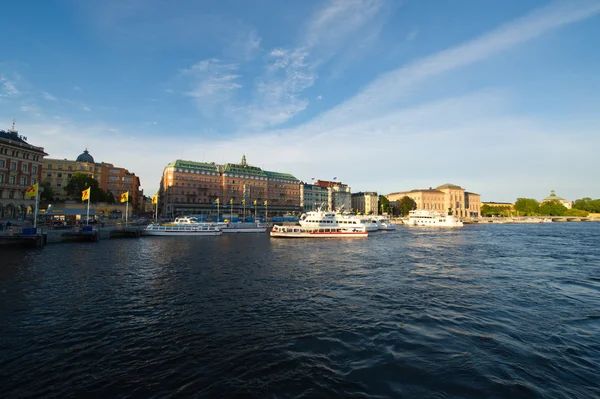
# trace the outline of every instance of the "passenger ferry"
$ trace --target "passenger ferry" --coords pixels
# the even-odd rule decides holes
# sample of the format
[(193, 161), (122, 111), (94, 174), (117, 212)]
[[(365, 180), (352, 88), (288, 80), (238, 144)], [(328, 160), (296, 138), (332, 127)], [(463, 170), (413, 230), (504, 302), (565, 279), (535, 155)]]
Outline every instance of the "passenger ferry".
[(463, 227), (463, 222), (457, 218), (451, 215), (444, 215), (438, 212), (427, 210), (413, 210), (409, 212), (409, 216), (406, 225), (411, 226), (443, 227)]
[(227, 220), (224, 222), (204, 222), (194, 216), (183, 216), (175, 219), (173, 223), (166, 225), (171, 226), (218, 226), (223, 233), (264, 233), (268, 230), (268, 226), (266, 224), (250, 222), (247, 223), (243, 222), (230, 222)]
[(222, 230), (216, 225), (202, 224), (194, 224), (166, 225), (150, 224), (142, 231), (142, 235), (157, 236), (187, 236), (191, 235), (196, 236), (217, 236), (222, 234)]
[(369, 236), (364, 226), (356, 227), (308, 227), (297, 225), (291, 226), (281, 225), (274, 225), (270, 233), (270, 237), (291, 238), (364, 238)]
[(377, 223), (378, 230), (393, 231), (397, 230), (396, 229), (396, 224), (392, 223), (390, 219), (384, 216), (375, 216), (373, 220)]
[(366, 231), (377, 231), (378, 227), (375, 221), (355, 215), (347, 215), (329, 211), (323, 211), (320, 210), (316, 211), (311, 211), (301, 215), (299, 222), (300, 225), (304, 227), (329, 227), (352, 228), (360, 228), (364, 227)]

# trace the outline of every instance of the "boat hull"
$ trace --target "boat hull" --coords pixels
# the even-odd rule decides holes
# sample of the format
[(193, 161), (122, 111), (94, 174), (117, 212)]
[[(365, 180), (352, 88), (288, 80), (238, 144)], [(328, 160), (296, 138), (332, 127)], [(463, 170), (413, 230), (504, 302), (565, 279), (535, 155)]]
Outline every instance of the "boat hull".
[(368, 232), (329, 232), (325, 233), (313, 232), (281, 232), (271, 231), (270, 234), (271, 237), (282, 238), (364, 238), (368, 237)]
[(177, 231), (169, 230), (157, 231), (159, 230), (153, 231), (148, 231), (144, 230), (141, 235), (148, 236), (218, 236), (222, 235), (222, 231)]

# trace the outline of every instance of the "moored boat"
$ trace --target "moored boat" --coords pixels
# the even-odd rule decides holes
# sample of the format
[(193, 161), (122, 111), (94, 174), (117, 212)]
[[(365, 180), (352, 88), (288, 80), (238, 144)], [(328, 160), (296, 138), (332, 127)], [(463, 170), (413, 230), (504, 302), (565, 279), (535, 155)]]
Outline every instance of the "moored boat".
[(444, 215), (438, 212), (427, 210), (411, 210), (406, 224), (408, 226), (443, 227), (463, 227), (463, 222), (452, 215)]
[(361, 238), (368, 237), (368, 232), (364, 226), (356, 227), (309, 227), (297, 225), (291, 226), (281, 225), (274, 225), (270, 233), (270, 237), (293, 238)]
[(189, 224), (187, 225), (183, 224), (177, 225), (166, 225), (150, 224), (142, 231), (142, 235), (157, 236), (182, 236), (186, 235), (197, 236), (217, 236), (222, 234), (222, 230), (216, 225)]
[(265, 233), (269, 227), (265, 224), (261, 223), (255, 223), (247, 222), (249, 223), (241, 222), (228, 223), (218, 223), (219, 228), (225, 233)]

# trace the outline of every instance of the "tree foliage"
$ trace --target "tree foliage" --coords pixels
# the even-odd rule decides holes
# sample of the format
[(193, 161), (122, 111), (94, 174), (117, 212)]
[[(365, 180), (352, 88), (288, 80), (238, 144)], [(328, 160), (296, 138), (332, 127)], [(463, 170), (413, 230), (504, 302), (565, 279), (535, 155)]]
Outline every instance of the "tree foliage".
[(414, 210), (418, 207), (417, 206), (416, 202), (411, 198), (407, 196), (403, 196), (398, 203), (398, 207), (399, 215), (404, 217), (408, 215), (410, 210)]
[(534, 199), (528, 198), (518, 198), (515, 204), (515, 209), (520, 215), (525, 216), (534, 216), (539, 214), (540, 205), (538, 201)]
[(510, 205), (495, 206), (491, 206), (487, 204), (483, 204), (485, 205), (482, 205), (480, 210), (481, 216), (487, 217), (494, 216), (509, 216), (511, 212), (512, 208)]
[(542, 203), (539, 208), (540, 215), (547, 216), (563, 216), (567, 210), (567, 209), (560, 201), (556, 200), (551, 200)]
[(106, 194), (99, 186), (99, 182), (92, 177), (84, 173), (78, 172), (71, 177), (65, 189), (66, 193), (71, 196), (72, 199), (77, 200), (81, 200), (81, 193), (89, 187), (91, 187), (90, 194), (90, 202), (104, 202), (107, 198)]
[(586, 197), (581, 199), (575, 200), (572, 205), (572, 208), (586, 211), (592, 213), (600, 213), (600, 199), (596, 199), (594, 200), (588, 197)]
[(378, 210), (382, 213), (392, 213), (390, 202), (385, 196), (381, 195), (379, 197), (378, 206)]
[(44, 181), (39, 183), (39, 187), (42, 189), (40, 193), (40, 202), (45, 203), (49, 203), (53, 201), (54, 197), (54, 192), (52, 187), (49, 181)]
[(564, 214), (563, 216), (570, 216), (583, 217), (587, 217), (589, 214), (589, 212), (584, 210), (578, 209), (567, 209)]

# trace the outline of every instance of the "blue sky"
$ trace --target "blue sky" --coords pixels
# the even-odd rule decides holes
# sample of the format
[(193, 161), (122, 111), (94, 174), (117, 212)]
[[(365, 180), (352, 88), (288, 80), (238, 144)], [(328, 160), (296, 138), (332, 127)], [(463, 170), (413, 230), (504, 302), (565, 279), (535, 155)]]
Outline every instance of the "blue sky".
[(484, 201), (513, 201), (518, 197), (544, 198), (552, 190), (570, 200), (588, 196), (599, 199), (600, 97), (600, 2), (595, 0), (529, 1), (430, 0), (216, 1), (109, 0), (98, 2), (59, 0), (51, 2), (7, 2), (2, 11), (5, 26), (0, 42), (0, 128), (8, 129), (15, 118), (19, 132), (54, 157), (74, 159), (87, 146), (95, 159), (125, 167), (139, 175), (146, 195), (156, 192), (164, 165), (176, 159), (238, 163), (244, 153), (249, 163), (270, 170), (291, 173), (301, 180), (337, 178), (357, 191), (374, 190), (381, 194), (453, 183), (481, 194)]

